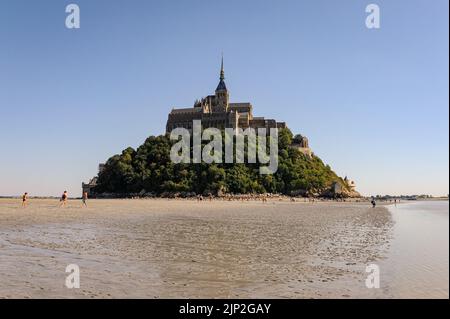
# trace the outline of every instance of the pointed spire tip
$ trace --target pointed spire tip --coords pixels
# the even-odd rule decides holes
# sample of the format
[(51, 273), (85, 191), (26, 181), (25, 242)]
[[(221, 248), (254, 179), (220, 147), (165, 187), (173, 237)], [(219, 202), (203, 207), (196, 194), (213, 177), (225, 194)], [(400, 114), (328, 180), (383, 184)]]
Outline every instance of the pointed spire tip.
[(224, 80), (225, 79), (224, 74), (224, 60), (223, 53), (222, 51), (221, 67), (220, 76), (220, 80)]

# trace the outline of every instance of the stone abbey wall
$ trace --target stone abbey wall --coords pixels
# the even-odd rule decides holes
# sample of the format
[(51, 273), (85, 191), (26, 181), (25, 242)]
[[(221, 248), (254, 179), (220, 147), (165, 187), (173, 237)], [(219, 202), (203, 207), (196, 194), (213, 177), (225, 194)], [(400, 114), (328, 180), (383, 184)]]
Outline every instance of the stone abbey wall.
[(278, 122), (273, 119), (266, 119), (263, 117), (253, 117), (253, 108), (251, 103), (229, 103), (229, 94), (224, 79), (223, 60), (220, 75), (220, 80), (214, 95), (210, 95), (200, 100), (195, 102), (193, 108), (172, 109), (168, 116), (166, 127), (166, 134), (176, 128), (181, 128), (192, 129), (193, 120), (202, 120), (202, 127), (213, 127), (221, 129), (228, 128), (240, 128), (245, 129), (250, 127), (255, 129), (262, 128), (270, 129), (271, 128), (286, 128), (285, 122)]

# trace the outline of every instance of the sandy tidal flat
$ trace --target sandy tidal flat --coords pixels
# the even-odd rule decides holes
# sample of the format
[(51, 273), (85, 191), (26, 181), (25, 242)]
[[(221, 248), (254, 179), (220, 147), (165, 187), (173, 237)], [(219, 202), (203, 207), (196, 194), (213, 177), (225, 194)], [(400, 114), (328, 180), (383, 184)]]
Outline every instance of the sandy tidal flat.
[[(366, 265), (383, 259), (389, 246), (392, 224), (391, 215), (384, 206), (373, 209), (366, 203), (345, 203), (263, 202), (193, 201), (159, 199), (151, 200), (90, 200), (88, 208), (81, 208), (81, 201), (69, 201), (68, 208), (59, 208), (56, 200), (30, 200), (29, 208), (21, 209), (19, 200), (0, 199), (0, 298), (337, 298), (382, 297), (382, 291), (365, 287)], [(66, 268), (70, 263), (80, 266), (80, 289), (65, 288)]]

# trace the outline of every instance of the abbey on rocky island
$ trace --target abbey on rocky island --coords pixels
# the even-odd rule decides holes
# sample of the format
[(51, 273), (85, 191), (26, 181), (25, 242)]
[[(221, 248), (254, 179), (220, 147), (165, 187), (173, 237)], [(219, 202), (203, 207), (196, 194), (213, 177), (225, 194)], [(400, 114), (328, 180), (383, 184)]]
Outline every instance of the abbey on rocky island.
[(176, 128), (185, 128), (191, 131), (194, 120), (201, 120), (202, 128), (214, 127), (219, 129), (230, 128), (240, 128), (244, 130), (248, 128), (258, 129), (259, 128), (264, 128), (268, 131), (272, 128), (286, 128), (286, 122), (278, 122), (273, 119), (266, 119), (263, 117), (253, 117), (253, 105), (247, 102), (241, 103), (230, 103), (229, 98), (229, 92), (226, 86), (225, 81), (223, 58), (222, 60), (220, 75), (220, 80), (214, 95), (210, 95), (195, 102), (193, 107), (189, 108), (175, 108), (169, 113), (166, 128), (167, 133)]

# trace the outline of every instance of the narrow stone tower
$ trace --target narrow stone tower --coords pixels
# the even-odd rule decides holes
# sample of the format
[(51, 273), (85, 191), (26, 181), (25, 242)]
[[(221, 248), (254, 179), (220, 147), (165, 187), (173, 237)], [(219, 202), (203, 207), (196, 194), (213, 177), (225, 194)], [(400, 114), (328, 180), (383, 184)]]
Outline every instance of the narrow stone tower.
[(216, 104), (213, 110), (213, 112), (228, 112), (229, 102), (229, 94), (225, 83), (224, 68), (223, 55), (222, 58), (220, 76), (220, 81), (217, 87), (215, 92), (216, 100)]

